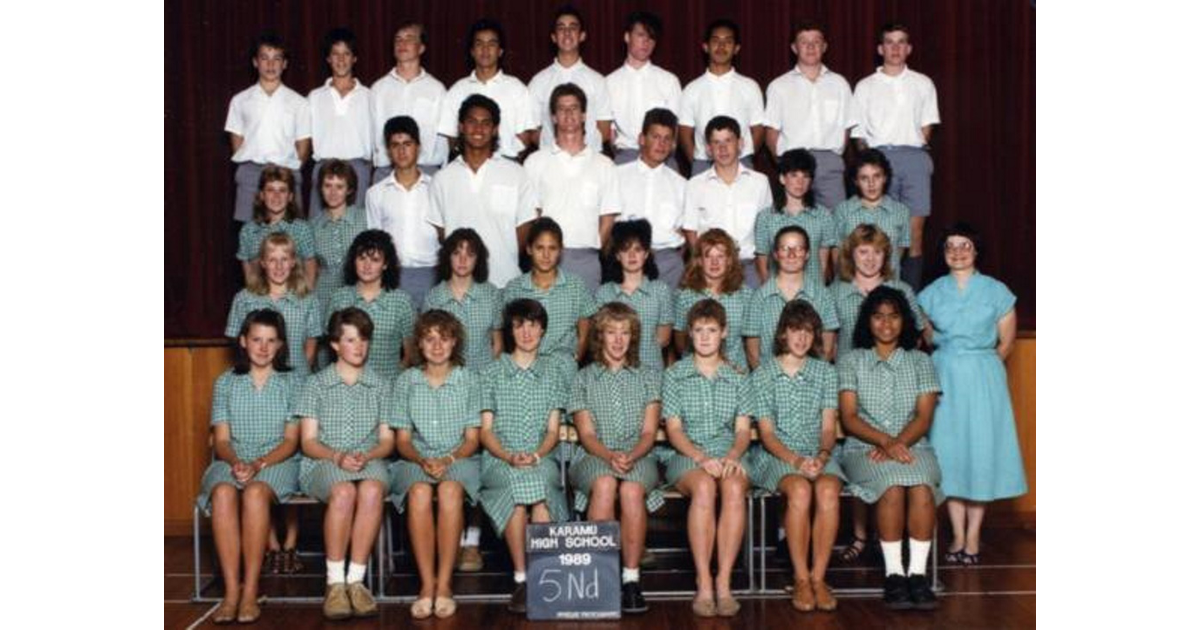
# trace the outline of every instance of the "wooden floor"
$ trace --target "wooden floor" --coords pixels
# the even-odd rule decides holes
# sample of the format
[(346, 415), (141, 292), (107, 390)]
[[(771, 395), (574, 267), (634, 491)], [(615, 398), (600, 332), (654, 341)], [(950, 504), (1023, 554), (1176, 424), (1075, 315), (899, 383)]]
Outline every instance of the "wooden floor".
[[(733, 620), (694, 618), (687, 599), (662, 600), (652, 597), (648, 614), (627, 617), (618, 622), (531, 622), (506, 612), (502, 603), (460, 603), (458, 614), (449, 619), (416, 622), (409, 616), (407, 603), (382, 604), (379, 617), (341, 622), (325, 622), (318, 604), (267, 602), (256, 628), (298, 630), (309, 628), (390, 628), (411, 626), (443, 629), (475, 629), (487, 624), (489, 630), (513, 628), (628, 629), (700, 628), (704, 629), (745, 628), (953, 628), (1034, 628), (1036, 607), (1035, 532), (1031, 527), (995, 527), (984, 532), (984, 564), (976, 567), (941, 567), (938, 578), (943, 587), (940, 609), (932, 613), (887, 611), (876, 596), (839, 595), (839, 610), (834, 613), (798, 613), (792, 609), (786, 595), (740, 597), (744, 608)], [(192, 603), (192, 539), (168, 536), (165, 540), (164, 628), (215, 628), (209, 619), (215, 603)], [(323, 591), (322, 559), (316, 554), (305, 559), (309, 568), (300, 576), (263, 578), (267, 594), (318, 597)], [(687, 590), (693, 579), (684, 553), (662, 553), (654, 569), (644, 571), (643, 582), (647, 589)], [(456, 578), (456, 592), (506, 592), (510, 585), (504, 557), (489, 555), (484, 573)], [(879, 586), (882, 573), (877, 557), (865, 566), (832, 566), (827, 579), (834, 588)], [(412, 577), (400, 575), (387, 584), (388, 595), (411, 596), (416, 588)], [(768, 562), (768, 588), (780, 589), (791, 580), (788, 568)], [(208, 539), (204, 540), (201, 569), (205, 581), (211, 578), (211, 553)], [(220, 584), (207, 587), (204, 596), (219, 597)], [(735, 588), (746, 583), (745, 571), (735, 573)], [(400, 572), (406, 572), (407, 559), (399, 558)]]

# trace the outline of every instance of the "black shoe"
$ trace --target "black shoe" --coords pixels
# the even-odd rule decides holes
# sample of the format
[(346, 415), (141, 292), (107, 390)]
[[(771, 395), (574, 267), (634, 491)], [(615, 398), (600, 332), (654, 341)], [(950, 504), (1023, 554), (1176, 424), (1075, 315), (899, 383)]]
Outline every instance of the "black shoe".
[(885, 577), (883, 600), (886, 607), (892, 610), (906, 610), (912, 608), (912, 603), (910, 596), (908, 579), (904, 576), (899, 574), (892, 574)]
[(520, 614), (526, 613), (526, 582), (517, 583), (512, 593), (510, 601), (507, 608), (509, 612)]
[(907, 577), (907, 586), (912, 608), (919, 610), (934, 610), (938, 608), (939, 603), (931, 588), (931, 585), (926, 575), (913, 575)]
[(622, 584), (621, 607), (622, 612), (632, 614), (648, 612), (648, 606), (638, 582), (628, 582)]

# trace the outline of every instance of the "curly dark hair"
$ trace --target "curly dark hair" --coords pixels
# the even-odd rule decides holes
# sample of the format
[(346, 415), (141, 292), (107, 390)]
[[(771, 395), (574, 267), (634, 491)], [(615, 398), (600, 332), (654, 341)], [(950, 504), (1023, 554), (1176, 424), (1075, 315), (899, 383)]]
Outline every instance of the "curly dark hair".
[(876, 342), (870, 328), (871, 317), (883, 303), (890, 304), (903, 320), (898, 345), (905, 350), (912, 350), (917, 347), (919, 336), (914, 315), (905, 296), (901, 291), (881, 284), (869, 293), (860, 308), (855, 328), (853, 332), (853, 348), (873, 348)]
[(481, 284), (488, 281), (489, 273), (488, 262), (489, 252), (478, 233), (470, 228), (458, 228), (449, 234), (443, 242), (439, 250), (436, 268), (436, 281), (447, 281), (452, 277), (451, 256), (464, 242), (470, 251), (476, 256), (476, 262), (472, 275), (474, 281)]
[(548, 328), (548, 315), (541, 302), (528, 298), (521, 298), (508, 303), (504, 308), (502, 330), (503, 348), (506, 353), (512, 353), (516, 347), (513, 331), (514, 326), (525, 321), (531, 321), (539, 323), (544, 331)]
[(386, 290), (394, 290), (400, 287), (400, 263), (391, 235), (383, 230), (375, 229), (371, 229), (361, 232), (352, 243), (343, 264), (343, 281), (346, 286), (353, 286), (359, 281), (355, 264), (357, 258), (361, 255), (373, 252), (378, 252), (384, 256), (385, 267), (381, 281), (383, 286)]
[(647, 253), (647, 258), (643, 268), (643, 274), (650, 280), (658, 279), (659, 273), (651, 247), (652, 233), (652, 228), (649, 222), (643, 218), (638, 220), (616, 222), (613, 226), (611, 233), (608, 252), (602, 257), (602, 282), (624, 282), (624, 271), (617, 257), (617, 253), (623, 251), (635, 243), (640, 244)]

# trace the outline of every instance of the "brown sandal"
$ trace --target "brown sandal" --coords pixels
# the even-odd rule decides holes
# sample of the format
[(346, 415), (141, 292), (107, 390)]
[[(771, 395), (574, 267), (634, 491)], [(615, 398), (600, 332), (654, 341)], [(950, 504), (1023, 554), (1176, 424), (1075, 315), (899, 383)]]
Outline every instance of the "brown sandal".
[(288, 575), (300, 573), (305, 568), (299, 557), (297, 549), (293, 548), (282, 551), (279, 555), (281, 557), (280, 561), (281, 567), (280, 572)]
[(854, 536), (852, 543), (843, 548), (837, 556), (839, 562), (843, 564), (851, 564), (856, 562), (865, 552), (867, 548), (868, 540)]

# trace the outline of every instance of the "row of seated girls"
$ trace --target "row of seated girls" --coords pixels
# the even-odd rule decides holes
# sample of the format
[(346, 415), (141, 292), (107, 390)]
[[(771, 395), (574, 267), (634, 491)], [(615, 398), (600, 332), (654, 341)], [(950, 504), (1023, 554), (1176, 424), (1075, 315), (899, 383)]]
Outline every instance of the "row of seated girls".
[[(530, 269), (501, 289), (487, 283), (488, 248), (471, 228), (448, 233), (438, 255), (437, 280), (419, 308), (400, 286), (399, 263), (389, 234), (361, 228), (346, 238), (341, 277), (313, 279), (287, 231), (262, 233), (249, 285), (233, 299), (227, 335), (236, 339), (236, 363), (215, 385), (212, 417), (215, 457), (202, 482), (201, 505), (211, 512), (226, 594), (213, 620), (251, 622), (259, 618), (258, 584), (267, 547), (274, 546), (269, 507), (299, 492), (324, 502), (327, 587), (323, 611), (328, 619), (373, 615), (378, 607), (363, 580), (387, 499), (405, 514), (421, 584), (410, 613), (417, 619), (455, 614), (452, 580), (466, 504), (479, 505), (507, 546), (515, 569), (510, 611), (525, 608), (524, 524), (567, 520), (574, 509), (590, 519), (620, 519), (622, 535), (622, 609), (630, 614), (647, 610), (638, 568), (650, 513), (662, 506), (662, 488), (671, 485), (690, 500), (686, 527), (697, 575), (693, 612), (702, 617), (737, 615), (730, 580), (745, 525), (745, 495), (753, 486), (786, 496), (783, 522), (794, 573), (793, 606), (800, 611), (834, 611), (838, 603), (824, 580), (837, 531), (841, 488), (874, 507), (885, 570), (884, 602), (892, 609), (937, 607), (926, 572), (938, 505), (947, 497), (954, 536), (947, 560), (977, 563), (985, 502), (1026, 492), (1003, 364), (1015, 340), (1015, 298), (1003, 284), (975, 269), (983, 243), (968, 225), (948, 228), (941, 243), (948, 272), (917, 295), (894, 277), (894, 251), (886, 231), (865, 221), (838, 246), (838, 280), (828, 287), (811, 270), (808, 230), (783, 221), (769, 237), (771, 277), (754, 292), (743, 287), (736, 242), (719, 228), (700, 235), (678, 288), (657, 281), (646, 221), (621, 222), (613, 230), (606, 283), (591, 295), (579, 278), (559, 268), (563, 232), (551, 218), (534, 219), (523, 243)], [(558, 427), (573, 422), (582, 445), (567, 470), (574, 501), (569, 505), (558, 474)], [(326, 198), (326, 210), (348, 213), (343, 186), (340, 208)], [(670, 448), (654, 444), (658, 428), (665, 428)], [(266, 181), (258, 203), (273, 204)], [(295, 548), (291, 530), (283, 547)], [(751, 445), (752, 424), (761, 438)]]

